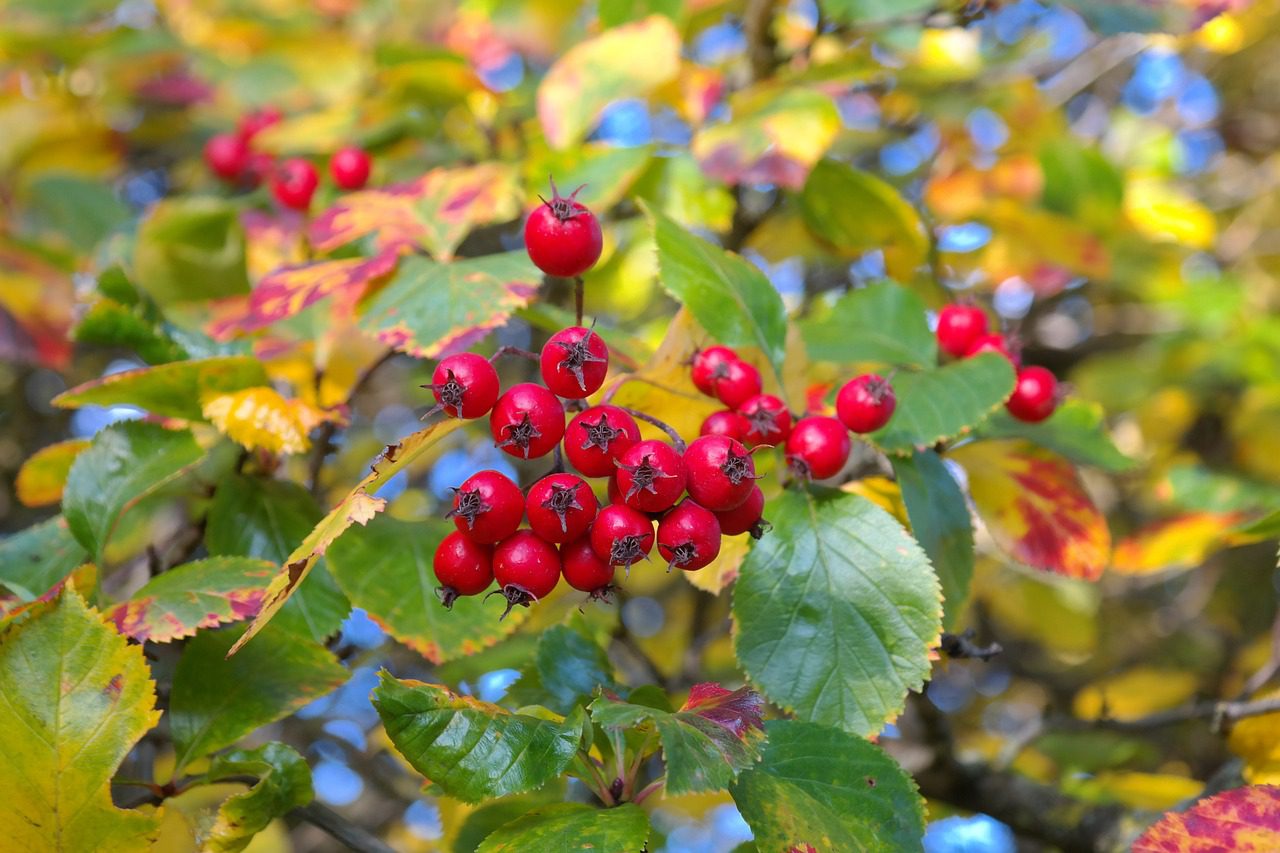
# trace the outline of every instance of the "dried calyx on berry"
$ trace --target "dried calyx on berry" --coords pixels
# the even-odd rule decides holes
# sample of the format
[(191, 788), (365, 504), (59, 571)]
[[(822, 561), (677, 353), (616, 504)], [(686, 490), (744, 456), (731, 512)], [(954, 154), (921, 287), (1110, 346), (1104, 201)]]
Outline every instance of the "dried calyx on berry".
[(590, 328), (577, 326), (560, 330), (548, 340), (540, 354), (540, 366), (543, 379), (548, 388), (560, 396), (572, 399), (579, 399), (594, 393), (603, 384), (609, 364), (608, 349), (603, 339)]

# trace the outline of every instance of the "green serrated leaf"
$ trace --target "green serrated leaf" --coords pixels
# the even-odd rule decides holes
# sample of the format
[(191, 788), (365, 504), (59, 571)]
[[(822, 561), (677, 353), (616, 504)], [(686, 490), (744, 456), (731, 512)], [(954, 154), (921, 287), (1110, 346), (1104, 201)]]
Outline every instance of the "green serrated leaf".
[(1014, 388), (1015, 374), (1008, 360), (997, 354), (986, 353), (932, 370), (898, 374), (892, 381), (897, 399), (897, 407), (889, 423), (869, 437), (881, 448), (891, 453), (908, 455), (918, 447), (929, 447), (939, 441), (965, 434), (984, 422), (1008, 397)]
[(650, 830), (648, 818), (643, 810), (630, 803), (607, 809), (599, 809), (580, 803), (558, 803), (538, 808), (504, 825), (487, 837), (479, 847), (476, 853), (574, 853), (578, 851), (607, 851), (621, 853), (641, 853), (645, 850)]
[(924, 805), (913, 781), (890, 756), (871, 743), (832, 728), (798, 721), (778, 720), (765, 724), (768, 740), (761, 764), (741, 774), (730, 793), (755, 836), (755, 843), (761, 850), (882, 851), (886, 853), (921, 850), (924, 827)]
[(211, 783), (231, 777), (253, 775), (259, 780), (246, 792), (230, 796), (219, 808), (214, 823), (199, 834), (198, 841), (202, 853), (237, 853), (247, 847), (255, 835), (267, 827), (272, 820), (311, 802), (314, 796), (311, 773), (305, 759), (293, 748), (279, 742), (270, 742), (251, 750), (233, 750), (215, 757), (203, 778)]
[(810, 359), (843, 363), (872, 362), (893, 366), (933, 367), (938, 360), (937, 343), (927, 324), (924, 303), (911, 291), (889, 281), (846, 293), (826, 310), (820, 310), (799, 324)]
[(453, 840), (452, 853), (475, 853), (483, 841), (497, 829), (539, 807), (564, 801), (564, 787), (553, 782), (538, 791), (504, 797), (484, 804), (471, 811), (459, 827)]
[(247, 356), (221, 356), (206, 359), (182, 361), (123, 371), (80, 385), (55, 397), (52, 402), (56, 407), (72, 409), (88, 405), (132, 405), (157, 415), (204, 422), (203, 401), (209, 395), (235, 391), (268, 384), (268, 378), (260, 360)]
[(1049, 418), (1039, 423), (1029, 423), (1017, 420), (1003, 410), (996, 410), (976, 432), (977, 438), (1024, 438), (1040, 446), (1058, 453), (1080, 464), (1089, 465), (1116, 474), (1130, 469), (1137, 463), (1116, 448), (1106, 429), (1102, 408), (1096, 404), (1080, 400), (1068, 400), (1061, 404)]
[(939, 583), (918, 543), (888, 513), (858, 495), (786, 491), (765, 508), (774, 529), (754, 545), (741, 567), (732, 600), (736, 656), (748, 676), (770, 700), (809, 721), (833, 725), (855, 734), (871, 735), (903, 709), (908, 690), (919, 689), (930, 672), (929, 652), (940, 636), (941, 607)]
[(929, 557), (940, 580), (944, 601), (943, 627), (948, 630), (953, 629), (967, 599), (974, 568), (974, 542), (971, 519), (963, 491), (947, 469), (941, 458), (932, 450), (916, 451), (912, 457), (894, 457), (893, 466), (914, 535)]
[(0, 540), (0, 585), (22, 596), (21, 590), (27, 591), (32, 597), (42, 595), (88, 559), (88, 554), (71, 533), (65, 520), (59, 515)]
[(516, 704), (543, 704), (559, 713), (567, 713), (583, 698), (589, 699), (600, 686), (615, 692), (620, 689), (613, 676), (613, 669), (603, 648), (581, 633), (563, 625), (556, 625), (543, 632), (539, 637), (532, 664), (512, 687), (508, 697)]
[(274, 565), (262, 560), (240, 557), (214, 557), (177, 566), (152, 579), (129, 599), (110, 610), (110, 617), (120, 632), (139, 642), (166, 642), (194, 635), (198, 629), (209, 628), (247, 618), (257, 612), (267, 583), (274, 573)]
[(579, 709), (561, 722), (523, 714), (514, 714), (498, 706), (454, 693), (441, 686), (414, 681), (400, 681), (383, 670), (372, 699), (392, 743), (407, 761), (448, 795), (469, 803), (539, 788), (562, 774), (577, 752), (585, 718)]
[(181, 346), (163, 334), (150, 322), (140, 316), (135, 310), (105, 297), (94, 303), (76, 325), (73, 331), (73, 337), (76, 342), (131, 349), (149, 364), (161, 364), (187, 358), (188, 354)]

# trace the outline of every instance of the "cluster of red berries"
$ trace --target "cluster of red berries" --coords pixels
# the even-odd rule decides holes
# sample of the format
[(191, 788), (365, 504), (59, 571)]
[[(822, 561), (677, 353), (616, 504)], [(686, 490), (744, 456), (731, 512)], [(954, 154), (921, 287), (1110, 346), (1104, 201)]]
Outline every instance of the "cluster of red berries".
[(935, 334), (940, 348), (952, 357), (965, 358), (985, 352), (995, 352), (1009, 360), (1017, 372), (1015, 388), (1005, 405), (1010, 414), (1018, 420), (1035, 423), (1047, 419), (1055, 410), (1061, 398), (1061, 390), (1053, 373), (1044, 367), (1033, 365), (1023, 366), (1018, 351), (1003, 334), (989, 332), (987, 315), (978, 306), (958, 304), (948, 306), (940, 312)]
[[(253, 189), (269, 178), (272, 194), (281, 206), (295, 210), (307, 210), (319, 183), (319, 173), (311, 161), (301, 158), (290, 158), (277, 163), (272, 155), (253, 146), (254, 138), (264, 130), (280, 121), (282, 116), (278, 110), (268, 107), (242, 117), (235, 132), (217, 134), (209, 139), (204, 148), (204, 158), (211, 171), (224, 181)], [(358, 190), (368, 182), (372, 164), (369, 154), (359, 147), (349, 146), (336, 151), (329, 160), (329, 171), (336, 185), (343, 190)]]

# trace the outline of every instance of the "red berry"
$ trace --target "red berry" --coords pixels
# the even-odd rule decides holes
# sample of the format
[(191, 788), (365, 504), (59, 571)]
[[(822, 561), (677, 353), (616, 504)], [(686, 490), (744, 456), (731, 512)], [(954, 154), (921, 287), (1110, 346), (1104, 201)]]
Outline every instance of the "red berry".
[(701, 425), (699, 434), (703, 436), (712, 435), (723, 435), (734, 439), (740, 442), (745, 442), (750, 425), (746, 418), (734, 411), (728, 409), (716, 411), (706, 417)]
[(583, 474), (589, 477), (610, 477), (615, 471), (615, 461), (630, 447), (641, 440), (638, 425), (628, 413), (614, 406), (602, 405), (589, 408), (574, 417), (567, 426), (564, 439), (564, 452), (570, 463)]
[(737, 535), (749, 532), (753, 538), (759, 539), (769, 524), (761, 519), (766, 499), (762, 491), (757, 485), (743, 504), (733, 509), (714, 513), (720, 525), (722, 535)]
[(500, 382), (497, 372), (487, 359), (473, 353), (459, 353), (442, 359), (433, 372), (431, 389), (434, 397), (446, 413), (452, 417), (471, 419), (481, 417), (490, 412), (500, 394)]
[(260, 151), (251, 151), (242, 179), (249, 188), (256, 188), (269, 178), (275, 170), (276, 164), (275, 157), (269, 153)]
[(716, 384), (719, 380), (727, 377), (729, 364), (740, 360), (735, 351), (725, 346), (716, 345), (698, 351), (692, 360), (691, 373), (693, 384), (705, 395), (716, 396)]
[(535, 209), (526, 222), (524, 236), (529, 257), (538, 268), (548, 275), (567, 277), (579, 276), (595, 264), (602, 252), (602, 234), (600, 226), (594, 214), (574, 198), (581, 188), (566, 197), (560, 196), (552, 180), (553, 198)]
[(530, 488), (526, 502), (526, 509), (531, 529), (548, 542), (560, 544), (578, 539), (588, 531), (597, 513), (597, 499), (587, 483), (578, 476), (567, 473), (558, 473), (545, 476)]
[(484, 470), (472, 475), (455, 490), (453, 507), (446, 516), (452, 518), (458, 531), (477, 543), (492, 544), (505, 539), (517, 530), (524, 515), (525, 499), (518, 485), (504, 475), (494, 470)]
[(562, 546), (561, 551), (562, 572), (565, 580), (575, 589), (590, 593), (593, 599), (607, 598), (614, 578), (615, 568), (595, 552), (589, 537), (584, 537)]
[(204, 159), (209, 168), (220, 178), (227, 181), (234, 181), (240, 178), (249, 164), (250, 151), (244, 140), (235, 134), (223, 133), (211, 137), (206, 143), (204, 149)]
[(717, 379), (715, 383), (715, 396), (726, 406), (731, 409), (738, 409), (748, 400), (760, 394), (762, 387), (760, 372), (752, 365), (739, 359), (726, 364), (724, 376)]
[(650, 553), (654, 543), (654, 524), (646, 515), (623, 504), (610, 504), (600, 510), (592, 526), (590, 539), (597, 556), (614, 566), (622, 565), (629, 570), (630, 566)]
[(1058, 404), (1058, 383), (1052, 372), (1042, 366), (1028, 366), (1019, 370), (1014, 391), (1006, 403), (1007, 410), (1017, 419), (1026, 422), (1040, 422), (1051, 416)]
[(252, 112), (242, 117), (238, 125), (237, 134), (245, 143), (249, 142), (262, 131), (280, 122), (283, 117), (281, 112), (275, 107), (267, 106)]
[(775, 396), (767, 394), (758, 394), (741, 404), (739, 411), (748, 421), (747, 444), (752, 446), (765, 445), (775, 446), (784, 443), (791, 432), (791, 415), (782, 400)]
[(709, 510), (726, 510), (738, 506), (747, 499), (755, 485), (755, 473), (754, 462), (745, 446), (733, 438), (719, 435), (699, 437), (688, 446), (684, 458), (688, 494), (696, 502)]
[(608, 369), (609, 359), (608, 349), (602, 338), (591, 330), (583, 327), (570, 327), (562, 330), (553, 335), (542, 348), (540, 356), (541, 375), (547, 387), (559, 396), (572, 399), (584, 398), (598, 390), (603, 383)]
[(669, 562), (668, 571), (675, 566), (687, 571), (693, 571), (703, 568), (715, 559), (719, 552), (721, 541), (721, 528), (714, 514), (691, 499), (686, 499), (662, 518), (657, 528), (657, 544), (660, 555)]
[(490, 427), (496, 446), (513, 456), (526, 459), (539, 457), (551, 451), (559, 442), (565, 431), (564, 410), (560, 400), (546, 388), (530, 383), (522, 383), (511, 387), (497, 401), (490, 415)]
[(955, 357), (963, 357), (978, 338), (988, 332), (988, 320), (986, 315), (979, 307), (968, 305), (948, 305), (940, 311), (935, 335), (940, 348), (945, 352)]
[(433, 568), (441, 587), (438, 593), (445, 607), (449, 608), (458, 597), (478, 594), (486, 589), (493, 581), (492, 559), (493, 547), (476, 543), (459, 532), (453, 532), (444, 538), (434, 553)]
[(646, 512), (658, 512), (673, 506), (685, 488), (685, 470), (680, 454), (671, 445), (659, 440), (644, 440), (632, 446), (618, 459), (617, 485), (625, 504), (634, 509)]
[(1009, 342), (1004, 335), (993, 333), (978, 336), (965, 353), (966, 358), (987, 352), (997, 353), (1008, 359), (1016, 368), (1020, 362), (1020, 359), (1010, 346)]
[(793, 470), (800, 476), (815, 480), (823, 480), (837, 475), (847, 462), (851, 449), (851, 441), (846, 426), (840, 421), (830, 416), (809, 416), (800, 419), (795, 425), (786, 443), (787, 459)]
[(533, 531), (525, 529), (518, 531), (497, 545), (493, 553), (493, 573), (508, 604), (503, 617), (515, 606), (529, 606), (530, 602), (543, 599), (553, 591), (561, 577), (561, 565), (559, 553), (555, 546), (539, 537)]
[(296, 210), (306, 210), (309, 206), (319, 182), (318, 174), (314, 164), (299, 157), (283, 161), (272, 176), (271, 188), (274, 196), (282, 206)]
[(836, 403), (837, 414), (841, 422), (850, 430), (857, 433), (871, 433), (883, 427), (890, 419), (896, 406), (896, 397), (888, 381), (876, 374), (864, 374), (849, 381), (838, 392)]
[(349, 146), (338, 150), (332, 156), (329, 162), (329, 171), (336, 185), (345, 190), (358, 190), (366, 184), (370, 175), (372, 162), (369, 154), (362, 149), (354, 146)]

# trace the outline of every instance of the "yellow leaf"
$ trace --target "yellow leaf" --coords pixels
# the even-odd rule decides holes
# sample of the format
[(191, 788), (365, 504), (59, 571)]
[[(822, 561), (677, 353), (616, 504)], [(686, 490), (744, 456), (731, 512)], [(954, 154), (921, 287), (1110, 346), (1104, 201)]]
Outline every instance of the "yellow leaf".
[(1115, 547), (1111, 569), (1117, 573), (1136, 575), (1151, 574), (1174, 569), (1189, 569), (1200, 565), (1210, 553), (1225, 545), (1232, 528), (1244, 519), (1244, 513), (1221, 513), (1204, 511), (1187, 513), (1152, 524), (1119, 542)]
[(909, 528), (909, 521), (904, 501), (897, 483), (887, 477), (873, 476), (849, 482), (841, 487), (843, 491), (861, 495), (892, 514), (900, 523)]
[(1196, 675), (1186, 671), (1140, 667), (1093, 683), (1077, 693), (1073, 702), (1073, 711), (1078, 718), (1091, 720), (1105, 717), (1118, 720), (1130, 720), (1180, 705), (1192, 697), (1198, 686)]
[(719, 556), (710, 564), (697, 572), (680, 572), (695, 588), (717, 595), (736, 579), (739, 568), (750, 547), (750, 538), (745, 535), (722, 538)]
[(1198, 795), (1204, 789), (1204, 784), (1198, 780), (1173, 774), (1118, 771), (1100, 772), (1091, 777), (1067, 783), (1064, 788), (1070, 795), (1093, 802), (1118, 803), (1135, 808), (1150, 811), (1164, 811)]
[(87, 439), (74, 439), (55, 443), (42, 448), (26, 460), (18, 472), (15, 482), (15, 491), (20, 502), (29, 507), (38, 507), (56, 504), (61, 500), (63, 489), (72, 463), (78, 454), (92, 443)]
[(210, 396), (203, 403), (203, 413), (221, 432), (248, 449), (263, 449), (276, 453), (292, 454), (305, 452), (310, 446), (308, 432), (330, 416), (298, 400), (287, 400), (270, 387), (255, 387), (229, 393)]
[(1138, 231), (1155, 240), (1176, 242), (1198, 249), (1208, 249), (1213, 245), (1216, 235), (1216, 222), (1213, 215), (1206, 207), (1186, 193), (1156, 178), (1139, 176), (1131, 178), (1127, 184), (1124, 199), (1125, 212)]
[[(1232, 726), (1228, 739), (1229, 748), (1245, 761), (1244, 778), (1252, 784), (1280, 784), (1280, 711), (1239, 720)], [(1280, 697), (1280, 688), (1257, 696), (1258, 699), (1272, 699)]]
[(922, 31), (917, 49), (917, 60), (919, 69), (934, 78), (952, 80), (972, 78), (982, 67), (979, 41), (980, 33), (977, 29), (954, 27), (949, 28), (927, 28)]

